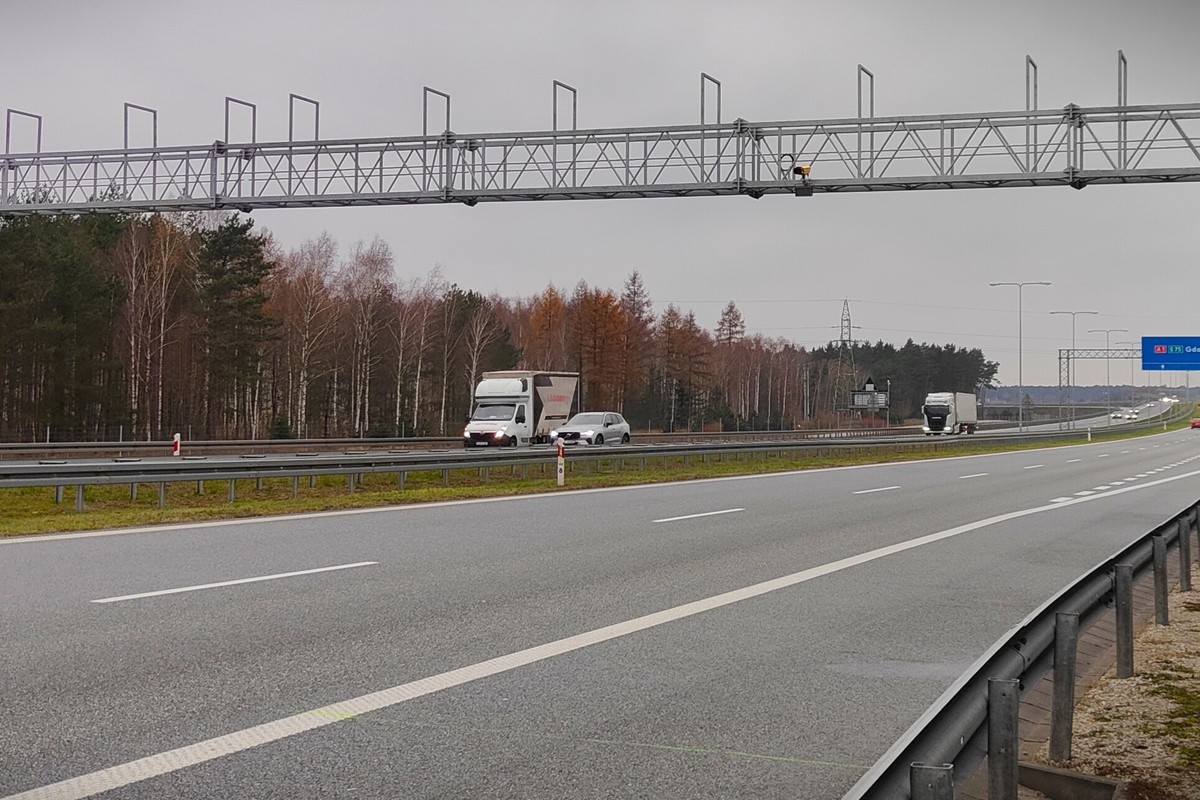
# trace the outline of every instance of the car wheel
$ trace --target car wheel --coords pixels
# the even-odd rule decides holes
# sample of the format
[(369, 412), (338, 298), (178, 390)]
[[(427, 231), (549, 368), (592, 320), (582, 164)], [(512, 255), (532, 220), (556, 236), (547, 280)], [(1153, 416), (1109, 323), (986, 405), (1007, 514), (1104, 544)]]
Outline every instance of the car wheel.
[(629, 434), (624, 434), (621, 440), (622, 445), (623, 444), (627, 444), (630, 442), (630, 438)]
[(603, 435), (598, 434), (595, 438), (595, 445), (604, 445), (604, 439)]
[(519, 442), (518, 437), (514, 436), (510, 438), (509, 446), (514, 448), (519, 446)]

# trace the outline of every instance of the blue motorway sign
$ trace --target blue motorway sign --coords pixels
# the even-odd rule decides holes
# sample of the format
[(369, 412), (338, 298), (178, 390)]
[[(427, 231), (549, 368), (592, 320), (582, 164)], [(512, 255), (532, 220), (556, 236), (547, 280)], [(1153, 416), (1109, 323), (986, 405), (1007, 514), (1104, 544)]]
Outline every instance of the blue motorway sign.
[(1142, 370), (1178, 370), (1183, 371), (1200, 370), (1200, 337), (1142, 337)]

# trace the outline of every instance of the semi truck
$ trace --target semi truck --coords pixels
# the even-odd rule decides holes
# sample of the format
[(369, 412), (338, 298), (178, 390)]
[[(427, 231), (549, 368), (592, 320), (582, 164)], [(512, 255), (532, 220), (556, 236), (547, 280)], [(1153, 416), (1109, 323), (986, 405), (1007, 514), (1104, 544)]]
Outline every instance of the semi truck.
[(463, 433), (463, 447), (507, 446), (514, 447), (549, 442), (550, 431), (566, 422), (570, 416), (579, 380), (579, 373), (511, 370), (484, 372), (474, 391), (472, 413)]
[(977, 403), (975, 394), (954, 392), (928, 393), (922, 406), (923, 416), (923, 430), (926, 435), (955, 434), (963, 433), (974, 434), (977, 427)]

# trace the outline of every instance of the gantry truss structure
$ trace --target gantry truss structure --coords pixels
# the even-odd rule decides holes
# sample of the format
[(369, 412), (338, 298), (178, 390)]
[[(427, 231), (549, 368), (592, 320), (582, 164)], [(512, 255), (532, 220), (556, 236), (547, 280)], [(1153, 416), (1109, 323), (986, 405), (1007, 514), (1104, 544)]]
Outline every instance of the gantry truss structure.
[(1081, 359), (1101, 359), (1140, 360), (1143, 352), (1139, 349), (1123, 348), (1076, 349), (1068, 348), (1059, 348), (1059, 413), (1060, 425), (1063, 421), (1063, 407), (1069, 408), (1071, 412), (1070, 423), (1074, 425), (1073, 375), (1072, 362)]
[[(156, 110), (125, 103), (125, 147), (114, 150), (41, 152), (41, 117), (8, 109), (4, 159), (0, 167), (0, 215), (311, 207), (549, 200), (787, 194), (977, 188), (1183, 182), (1200, 180), (1200, 103), (1128, 106), (1124, 54), (1118, 54), (1118, 105), (1037, 110), (1036, 64), (1026, 57), (1026, 110), (1005, 112), (874, 117), (874, 75), (860, 65), (858, 115), (852, 118), (772, 122), (720, 121), (720, 83), (701, 73), (701, 125), (577, 129), (573, 87), (554, 81), (554, 126), (546, 131), (459, 134), (450, 129), (449, 95), (426, 86), (422, 136), (329, 140), (319, 138), (319, 103), (296, 94), (290, 97), (288, 141), (257, 142), (255, 105), (226, 97), (225, 139), (196, 146), (158, 147)], [(13, 115), (37, 119), (37, 152), (9, 153)], [(129, 148), (129, 111), (153, 116), (154, 147)], [(254, 120), (249, 141), (229, 142), (230, 105), (249, 107)], [(314, 108), (313, 139), (293, 140), (295, 102)], [(446, 103), (445, 130), (429, 134), (429, 98)], [(571, 129), (558, 129), (558, 97), (563, 90), (572, 93)], [(716, 122), (706, 122), (705, 95), (716, 87)], [(870, 77), (870, 103), (864, 116), (862, 78)]]

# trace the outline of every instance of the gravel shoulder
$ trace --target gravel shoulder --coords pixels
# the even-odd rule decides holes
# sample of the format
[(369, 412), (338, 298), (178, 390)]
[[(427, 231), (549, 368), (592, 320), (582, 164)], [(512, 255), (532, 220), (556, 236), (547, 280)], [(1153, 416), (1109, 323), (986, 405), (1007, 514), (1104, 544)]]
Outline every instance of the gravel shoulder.
[[(1131, 800), (1200, 800), (1200, 590), (1184, 593), (1173, 591), (1169, 597), (1169, 626), (1149, 625), (1134, 639), (1134, 677), (1117, 680), (1113, 666), (1092, 686), (1075, 709), (1072, 760), (1050, 763), (1045, 745), (1034, 760), (1087, 774), (1099, 775), (1127, 782), (1127, 797)], [(1200, 571), (1193, 566), (1193, 587), (1200, 586)]]

